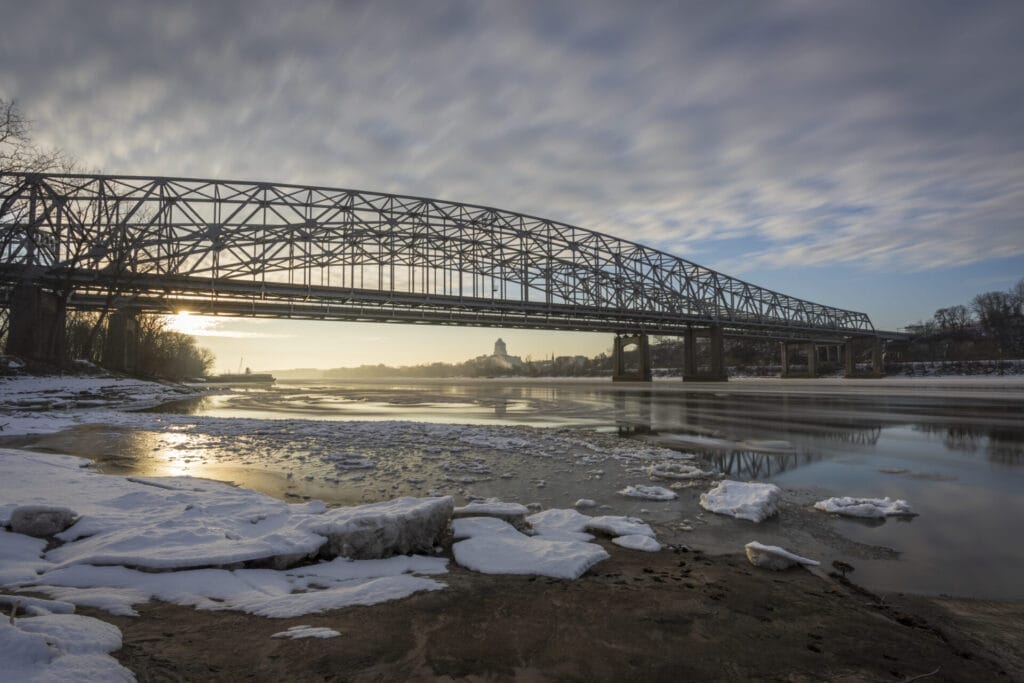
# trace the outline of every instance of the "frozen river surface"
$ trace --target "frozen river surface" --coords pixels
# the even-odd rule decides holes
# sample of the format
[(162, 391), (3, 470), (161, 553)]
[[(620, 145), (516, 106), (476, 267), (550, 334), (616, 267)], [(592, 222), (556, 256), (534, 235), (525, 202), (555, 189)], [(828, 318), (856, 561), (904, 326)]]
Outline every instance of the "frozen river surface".
[[(818, 381), (741, 380), (719, 385), (683, 385), (679, 381), (620, 386), (606, 381), (283, 382), (269, 389), (249, 388), (175, 403), (149, 413), (106, 412), (87, 424), (49, 435), (17, 438), (19, 445), (93, 457), (106, 472), (154, 475), (187, 474), (231, 481), (287, 499), (317, 498), (342, 505), (407, 495), (451, 494), (460, 499), (489, 496), (547, 507), (570, 507), (579, 498), (595, 499), (601, 513), (638, 515), (658, 527), (660, 540), (721, 552), (739, 552), (749, 540), (781, 545), (829, 565), (839, 560), (855, 567), (850, 578), (872, 589), (1024, 601), (1024, 544), (1020, 544), (1019, 520), (1024, 519), (1024, 381), (950, 379), (946, 380)], [(780, 515), (757, 525), (702, 511), (697, 499), (716, 479), (693, 482), (652, 479), (651, 467), (693, 453), (696, 465), (731, 479), (773, 482), (786, 491)], [(813, 511), (814, 501), (839, 495), (900, 498), (909, 502), (918, 517), (869, 523)], [(664, 502), (630, 499), (617, 493), (627, 485), (671, 486), (680, 497)]]

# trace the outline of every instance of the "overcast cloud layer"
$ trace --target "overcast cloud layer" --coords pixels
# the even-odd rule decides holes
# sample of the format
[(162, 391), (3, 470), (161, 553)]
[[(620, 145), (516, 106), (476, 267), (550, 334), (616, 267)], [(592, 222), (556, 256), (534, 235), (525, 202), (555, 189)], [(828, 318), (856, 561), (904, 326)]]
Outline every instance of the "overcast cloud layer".
[(746, 269), (808, 263), (852, 263), (869, 270), (927, 269), (1024, 253), (1024, 2), (478, 3), (214, 2), (210, 3), (2, 1), (0, 97), (17, 99), (34, 122), (38, 140), (68, 150), (87, 168), (126, 173), (277, 180), (399, 192), (487, 204), (561, 220), (651, 244), (739, 275)]

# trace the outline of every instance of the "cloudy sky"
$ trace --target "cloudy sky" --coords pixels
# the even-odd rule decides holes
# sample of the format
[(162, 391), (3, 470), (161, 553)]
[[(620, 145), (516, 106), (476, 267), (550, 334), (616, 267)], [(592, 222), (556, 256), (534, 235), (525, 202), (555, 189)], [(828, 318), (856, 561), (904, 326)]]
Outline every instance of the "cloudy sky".
[[(894, 329), (987, 290), (1008, 288), (1024, 274), (1024, 2), (596, 2), (148, 2), (1, 0), (0, 98), (18, 100), (41, 144), (64, 149), (87, 168), (119, 173), (254, 179), (400, 192), (484, 204), (534, 214), (634, 239), (776, 290), (869, 314), (878, 328)], [(414, 349), (407, 328), (378, 325), (220, 321), (207, 326), (202, 342), (215, 350), (225, 368), (242, 358), (256, 367), (457, 360), (486, 351), (500, 333), (518, 355), (593, 353), (611, 346), (605, 336), (482, 330), (417, 329)], [(294, 355), (281, 356), (283, 338)]]

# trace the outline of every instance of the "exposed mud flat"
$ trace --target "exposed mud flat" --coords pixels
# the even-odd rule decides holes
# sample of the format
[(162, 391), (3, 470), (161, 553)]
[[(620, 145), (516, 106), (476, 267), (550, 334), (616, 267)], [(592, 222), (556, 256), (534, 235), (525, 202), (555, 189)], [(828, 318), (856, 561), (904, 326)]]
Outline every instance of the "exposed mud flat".
[[(190, 608), (153, 603), (141, 607), (139, 619), (99, 615), (123, 629), (124, 647), (116, 656), (143, 681), (184, 680), (505, 680), (746, 680), (835, 681), (904, 680), (937, 671), (929, 681), (1022, 680), (1024, 645), (1011, 634), (1024, 632), (1024, 610), (1019, 606), (924, 598), (880, 597), (839, 581), (800, 570), (777, 573), (755, 569), (740, 555), (712, 557), (679, 549), (640, 555), (605, 545), (613, 557), (576, 581), (474, 574), (455, 568), (445, 579), (449, 589), (367, 608), (359, 607), (292, 619), (267, 619), (230, 612), (202, 614)], [(301, 624), (334, 629), (342, 635), (331, 639), (281, 640), (270, 635)]]

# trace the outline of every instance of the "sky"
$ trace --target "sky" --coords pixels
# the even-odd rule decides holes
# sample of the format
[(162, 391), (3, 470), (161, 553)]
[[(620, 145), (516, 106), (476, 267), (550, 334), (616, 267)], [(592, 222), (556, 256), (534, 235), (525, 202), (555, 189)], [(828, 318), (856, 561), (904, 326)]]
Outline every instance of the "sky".
[[(0, 99), (15, 100), (32, 121), (35, 142), (66, 151), (85, 169), (114, 173), (248, 179), (376, 190), (482, 204), (541, 216), (638, 241), (777, 291), (869, 314), (877, 329), (898, 329), (984, 291), (1009, 288), (1024, 272), (1024, 3), (976, 1), (752, 2), (386, 2), (266, 1), (176, 2), (0, 0), (5, 31), (0, 46)], [(591, 355), (611, 347), (610, 335), (220, 318), (192, 327), (226, 370), (240, 363), (262, 369), (456, 361), (488, 352), (499, 335), (518, 356)]]

